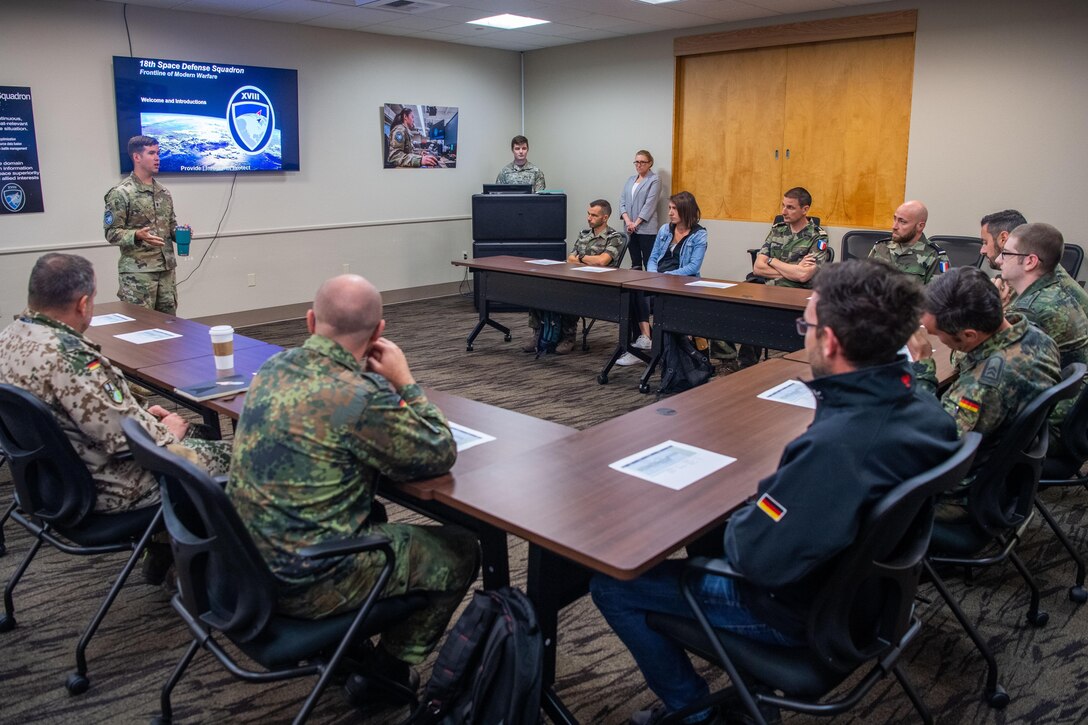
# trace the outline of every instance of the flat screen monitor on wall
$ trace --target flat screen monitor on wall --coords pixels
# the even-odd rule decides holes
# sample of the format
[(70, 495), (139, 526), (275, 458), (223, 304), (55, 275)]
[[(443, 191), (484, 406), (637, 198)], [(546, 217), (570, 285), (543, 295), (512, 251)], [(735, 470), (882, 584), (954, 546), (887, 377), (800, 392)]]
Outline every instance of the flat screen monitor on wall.
[(297, 70), (194, 61), (113, 57), (120, 165), (121, 172), (132, 171), (132, 162), (126, 150), (130, 137), (143, 134), (158, 139), (160, 147), (160, 172), (177, 173), (275, 171), (298, 171), (300, 167), (299, 150)]

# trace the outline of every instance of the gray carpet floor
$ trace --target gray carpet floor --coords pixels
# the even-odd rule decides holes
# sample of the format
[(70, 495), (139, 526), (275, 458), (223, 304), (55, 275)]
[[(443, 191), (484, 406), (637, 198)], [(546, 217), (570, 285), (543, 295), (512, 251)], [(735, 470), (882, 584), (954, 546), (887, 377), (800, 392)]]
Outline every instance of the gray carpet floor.
[[(18, 628), (0, 635), (0, 723), (46, 722), (79, 724), (145, 722), (158, 711), (158, 690), (188, 643), (188, 635), (159, 588), (140, 584), (138, 573), (122, 593), (89, 649), (91, 690), (75, 698), (64, 690), (64, 679), (74, 668), (74, 643), (124, 560), (118, 555), (75, 559), (44, 548), (14, 593)], [(1088, 721), (1086, 613), (1065, 596), (1074, 570), (1050, 532), (1038, 519), (1029, 527), (1020, 551), (1040, 582), (1050, 622), (1039, 630), (1026, 624), (1027, 594), (1011, 565), (978, 572), (971, 583), (951, 579), (949, 583), (995, 653), (1012, 702), (1005, 711), (993, 711), (979, 700), (985, 670), (982, 661), (931, 587), (922, 586), (918, 605), (925, 627), (904, 656), (904, 667), (941, 723), (1067, 723)], [(598, 386), (595, 376), (615, 340), (616, 326), (600, 322), (590, 335), (590, 352), (536, 359), (518, 350), (529, 334), (522, 313), (500, 316), (513, 329), (514, 341), (506, 343), (495, 330), (485, 330), (469, 354), (463, 342), (476, 317), (469, 300), (452, 297), (387, 307), (387, 335), (405, 349), (417, 379), (424, 385), (582, 429), (650, 403), (654, 398), (636, 392), (641, 367), (614, 369), (608, 385)], [(631, 712), (654, 702), (630, 657), (585, 597), (561, 613), (557, 691), (582, 722), (623, 723)], [(174, 694), (177, 722), (290, 722), (312, 681), (258, 685), (238, 682), (201, 652)], [(834, 719), (842, 723), (916, 723), (917, 716), (893, 679), (880, 683), (853, 713)], [(1080, 550), (1088, 549), (1088, 499), (1080, 489), (1045, 492), (1044, 496)], [(302, 320), (251, 327), (242, 333), (287, 346), (300, 344), (307, 336)], [(4, 527), (8, 552), (0, 561), (0, 578), (7, 581), (31, 543), (25, 531), (10, 522)], [(321, 699), (312, 721), (320, 723), (360, 722), (360, 717), (335, 690)], [(511, 569), (515, 583), (524, 583), (525, 544), (511, 537)], [(0, 468), (0, 501), (10, 501), (10, 473)], [(396, 723), (406, 714), (403, 710), (367, 720), (374, 723)], [(391, 507), (394, 520), (419, 520), (413, 512)], [(818, 722), (813, 718), (786, 714), (786, 723)], [(704, 665), (712, 684), (725, 684), (725, 678)], [(425, 680), (430, 663), (420, 668)]]

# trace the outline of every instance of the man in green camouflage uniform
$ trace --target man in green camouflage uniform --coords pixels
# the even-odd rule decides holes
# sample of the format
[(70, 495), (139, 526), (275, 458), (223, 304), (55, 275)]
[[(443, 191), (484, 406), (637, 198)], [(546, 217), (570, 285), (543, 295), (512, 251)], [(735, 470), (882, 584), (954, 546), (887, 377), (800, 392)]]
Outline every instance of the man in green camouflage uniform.
[[(987, 258), (990, 268), (996, 270), (1002, 269), (1002, 261), (1000, 254), (1010, 234), (1017, 227), (1028, 222), (1019, 211), (1010, 209), (989, 214), (983, 217), (980, 223), (980, 236), (982, 243), (981, 254)], [(1057, 265), (1052, 272), (1068, 298), (1072, 299), (1088, 316), (1088, 292), (1077, 281), (1073, 279), (1061, 264)], [(1003, 306), (1008, 310), (1017, 295), (1016, 291), (1006, 284), (1003, 277), (999, 275), (993, 279), (1001, 294)]]
[(418, 664), (432, 650), (477, 573), (478, 545), (472, 533), (453, 526), (418, 526), (374, 521), (370, 512), (380, 478), (402, 481), (440, 475), (448, 471), (457, 457), (455, 443), (443, 414), (429, 402), (413, 378), (402, 351), (383, 336), (380, 293), (361, 276), (343, 275), (323, 283), (306, 318), (311, 335), (301, 348), (287, 350), (269, 359), (260, 369), (249, 391), (236, 433), (231, 477), (227, 492), (279, 584), (278, 610), (287, 615), (316, 619), (359, 608), (374, 584), (385, 560), (380, 551), (317, 561), (299, 555), (303, 547), (370, 534), (389, 536), (395, 555), (395, 569), (383, 593), (386, 597), (419, 590), (428, 593), (429, 605), (386, 630), (376, 653), (385, 671), (399, 681), (410, 681), (409, 664)]
[[(936, 368), (926, 330), (934, 334), (951, 349), (962, 353), (957, 366), (957, 378), (940, 398), (941, 406), (953, 417), (960, 434), (975, 430), (985, 436), (974, 464), (975, 471), (983, 464), (1015, 418), (1028, 403), (1060, 380), (1059, 350), (1053, 340), (1018, 313), (1003, 316), (998, 292), (985, 273), (973, 267), (960, 267), (942, 275), (929, 286), (922, 321), (923, 327), (908, 342), (915, 375), (921, 387), (937, 394)], [(938, 519), (946, 523), (966, 520), (967, 490), (973, 478), (969, 475), (959, 489), (944, 496), (938, 508)]]
[(415, 112), (410, 106), (404, 106), (394, 118), (389, 133), (387, 155), (385, 168), (402, 167), (432, 167), (437, 166), (437, 160), (433, 155), (416, 153), (413, 137)]
[[(1088, 363), (1088, 317), (1068, 289), (1062, 285), (1055, 273), (1064, 250), (1064, 240), (1059, 230), (1049, 224), (1035, 223), (1017, 226), (1007, 239), (1000, 254), (1003, 279), (1018, 296), (1009, 308), (1009, 313), (1020, 313), (1054, 340), (1058, 347), (1061, 367), (1077, 362)], [(1050, 451), (1057, 453), (1061, 450), (1061, 425), (1072, 408), (1076, 397), (1058, 402), (1050, 416)]]
[(133, 172), (105, 195), (104, 227), (106, 241), (120, 247), (120, 258), (118, 264), (119, 290), (117, 294), (120, 300), (169, 314), (176, 314), (177, 300), (175, 272), (176, 262), (172, 245), (177, 224), (172, 197), (169, 191), (153, 178), (159, 169), (159, 145), (155, 139), (147, 136), (136, 136), (128, 141), (128, 151), (133, 161)]
[(948, 270), (951, 266), (947, 253), (937, 245), (926, 238), (923, 231), (928, 218), (928, 209), (920, 201), (908, 201), (897, 208), (894, 215), (891, 237), (876, 243), (870, 252), (869, 258), (890, 264), (901, 271), (919, 277), (924, 284), (928, 284), (934, 277)]
[(39, 257), (30, 275), (28, 309), (0, 333), (0, 381), (30, 391), (47, 405), (95, 481), (97, 492), (95, 512), (119, 512), (153, 505), (159, 502), (159, 488), (155, 478), (130, 459), (118, 459), (129, 450), (120, 423), (125, 418), (137, 418), (159, 446), (164, 446), (215, 475), (226, 473), (231, 455), (229, 442), (185, 439), (189, 422), (157, 405), (145, 410), (132, 394), (124, 377), (100, 351), (100, 347), (83, 337), (93, 315), (96, 288), (94, 271), (89, 261), (79, 256), (53, 253)]
[[(624, 239), (620, 233), (609, 226), (608, 222), (612, 209), (609, 201), (598, 199), (590, 202), (587, 212), (587, 222), (589, 228), (581, 230), (566, 261), (571, 264), (602, 267), (618, 267)], [(578, 316), (563, 314), (560, 320), (560, 338), (554, 353), (561, 355), (570, 353), (573, 349), (577, 332)], [(530, 309), (528, 324), (534, 333), (522, 348), (524, 352), (533, 352), (537, 350), (537, 335), (541, 322), (540, 310)]]
[(531, 184), (533, 193), (541, 192), (545, 187), (545, 179), (542, 171), (527, 160), (528, 146), (528, 141), (525, 136), (519, 135), (512, 138), (511, 149), (514, 157), (512, 162), (503, 167), (497, 175), (495, 183), (508, 185), (519, 184)]
[[(830, 257), (828, 235), (807, 214), (812, 202), (811, 194), (804, 187), (795, 187), (788, 190), (783, 196), (781, 209), (783, 221), (773, 225), (757, 255), (753, 267), (753, 276), (769, 285), (810, 289), (812, 285), (811, 281), (816, 272)], [(750, 345), (741, 345), (738, 349), (738, 357), (742, 367), (748, 367), (758, 362), (763, 348)]]

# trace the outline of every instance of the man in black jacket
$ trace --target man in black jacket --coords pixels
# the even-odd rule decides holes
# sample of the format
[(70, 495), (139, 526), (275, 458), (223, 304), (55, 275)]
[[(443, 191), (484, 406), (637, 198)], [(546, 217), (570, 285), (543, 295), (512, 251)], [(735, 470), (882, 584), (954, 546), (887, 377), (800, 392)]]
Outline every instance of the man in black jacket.
[[(919, 323), (923, 299), (922, 286), (910, 276), (871, 261), (852, 261), (819, 270), (814, 292), (799, 323), (815, 379), (808, 384), (817, 401), (816, 417), (806, 432), (785, 447), (777, 472), (760, 482), (755, 499), (733, 515), (725, 532), (725, 553), (732, 566), (747, 577), (745, 583), (708, 575), (699, 583), (700, 597), (712, 624), (764, 642), (802, 646), (807, 609), (835, 557), (852, 544), (867, 510), (899, 483), (948, 459), (958, 447), (956, 428), (933, 398), (918, 392), (907, 361), (897, 354)], [(598, 574), (591, 584), (594, 601), (630, 651), (662, 705), (632, 716), (632, 723), (650, 723), (705, 696), (709, 690), (680, 646), (646, 626), (645, 615), (649, 610), (691, 616), (677, 583), (685, 562), (670, 559), (634, 581), (620, 581)], [(687, 723), (716, 722), (716, 714), (710, 710), (688, 717)]]

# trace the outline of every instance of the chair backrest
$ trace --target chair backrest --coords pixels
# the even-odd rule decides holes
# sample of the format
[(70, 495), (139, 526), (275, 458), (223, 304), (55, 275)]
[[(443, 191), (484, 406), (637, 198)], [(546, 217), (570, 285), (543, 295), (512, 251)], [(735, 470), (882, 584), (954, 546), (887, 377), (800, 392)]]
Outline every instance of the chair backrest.
[(981, 253), (982, 241), (979, 237), (961, 236), (933, 236), (928, 239), (942, 248), (946, 252), (953, 267), (964, 267), (971, 266), (980, 267), (983, 258)]
[(97, 488), (84, 462), (80, 459), (49, 408), (38, 398), (29, 392), (8, 384), (0, 384), (0, 446), (8, 457), (17, 499), (23, 511), (61, 530), (78, 525), (95, 507)]
[(866, 516), (856, 540), (835, 562), (809, 613), (807, 628), (809, 643), (826, 667), (846, 674), (898, 643), (910, 626), (918, 580), (933, 528), (933, 502), (936, 496), (962, 479), (969, 469), (982, 438), (979, 433), (967, 433), (957, 451), (941, 464), (898, 485), (873, 506)]
[(1072, 278), (1076, 279), (1084, 257), (1084, 253), (1083, 248), (1076, 244), (1066, 243), (1064, 246), (1064, 251), (1060, 263)]
[(1059, 401), (1072, 396), (1088, 368), (1084, 363), (1074, 363), (1063, 369), (1061, 382), (1042, 392), (1026, 405), (999, 439), (986, 442), (987, 457), (974, 473), (968, 496), (968, 509), (972, 522), (982, 531), (991, 536), (998, 536), (1021, 525), (1031, 513), (1049, 441), (1047, 418), (1052, 409)]
[(875, 243), (890, 237), (890, 233), (876, 230), (854, 230), (844, 233), (841, 244), (841, 258), (843, 262), (852, 259), (864, 259), (868, 257), (871, 250)]
[(625, 233), (621, 232), (620, 233), (623, 239), (619, 253), (616, 259), (614, 259), (610, 265), (612, 267), (618, 268), (622, 267), (622, 263), (626, 255), (630, 239), (630, 236)]
[(221, 485), (196, 466), (156, 445), (150, 435), (136, 421), (129, 419), (121, 423), (136, 462), (159, 478), (164, 518), (171, 539), (182, 604), (192, 618), (223, 632), (235, 641), (247, 642), (259, 635), (271, 617), (276, 599), (276, 581)]
[(1064, 457), (1075, 463), (1075, 469), (1079, 469), (1082, 464), (1088, 460), (1088, 384), (1081, 389), (1077, 399), (1061, 424), (1061, 438)]

